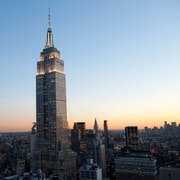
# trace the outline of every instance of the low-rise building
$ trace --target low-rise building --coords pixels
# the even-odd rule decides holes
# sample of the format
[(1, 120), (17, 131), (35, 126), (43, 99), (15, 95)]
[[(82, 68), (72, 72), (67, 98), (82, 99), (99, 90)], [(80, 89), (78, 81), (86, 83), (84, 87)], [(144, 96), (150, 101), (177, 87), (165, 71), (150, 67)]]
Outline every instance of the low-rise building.
[(147, 153), (139, 152), (132, 152), (134, 153), (129, 153), (115, 158), (115, 169), (116, 179), (121, 180), (132, 180), (136, 179), (141, 180), (156, 180), (157, 178), (157, 167), (156, 163), (157, 163), (155, 158)]

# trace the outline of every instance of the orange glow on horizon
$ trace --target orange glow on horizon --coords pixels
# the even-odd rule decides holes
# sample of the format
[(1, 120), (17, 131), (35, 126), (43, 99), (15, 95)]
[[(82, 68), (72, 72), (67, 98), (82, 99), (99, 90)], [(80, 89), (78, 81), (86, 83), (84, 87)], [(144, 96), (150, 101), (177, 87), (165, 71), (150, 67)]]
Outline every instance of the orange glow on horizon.
[[(167, 121), (170, 125), (172, 121), (177, 123), (177, 125), (180, 124), (180, 118), (160, 118), (162, 117), (154, 118), (153, 119), (150, 117), (148, 118), (132, 118), (130, 121), (129, 118), (125, 118), (117, 120), (113, 119), (107, 119), (101, 120), (97, 118), (96, 117), (98, 124), (100, 130), (103, 130), (103, 126), (104, 120), (107, 120), (108, 128), (110, 130), (122, 130), (127, 126), (138, 126), (138, 129), (144, 129), (144, 127), (153, 128), (153, 127), (157, 127), (159, 128), (164, 125), (164, 121)], [(86, 124), (86, 129), (93, 129), (94, 125), (94, 120), (96, 119), (93, 119), (89, 121), (76, 121), (72, 122), (72, 121), (69, 122), (69, 126), (71, 130), (73, 127), (74, 122), (81, 122), (85, 122)]]
[[(134, 117), (135, 118), (129, 116), (125, 117), (116, 117), (110, 118), (110, 117), (103, 119), (102, 117), (100, 118), (96, 117), (98, 124), (100, 130), (103, 130), (103, 126), (104, 120), (107, 120), (108, 128), (110, 131), (111, 129), (118, 130), (125, 130), (123, 129), (127, 126), (138, 126), (138, 129), (144, 129), (144, 127), (152, 128), (155, 126), (159, 128), (164, 125), (164, 121), (167, 121), (170, 125), (172, 121), (173, 122), (176, 122), (178, 126), (180, 123), (180, 116), (163, 116), (165, 117), (159, 116), (160, 117), (153, 115), (155, 116), (140, 116), (142, 117), (138, 116)], [(1, 122), (0, 131), (1, 132), (12, 132), (27, 131), (31, 131), (32, 126), (34, 121), (30, 120), (26, 120), (26, 122), (23, 120), (18, 120), (20, 121), (16, 121), (16, 123), (9, 121), (5, 121)], [(93, 129), (94, 125), (94, 122), (95, 118), (88, 119), (86, 118), (80, 118), (83, 119), (87, 119), (85, 120), (75, 120), (79, 118), (74, 118), (68, 119), (69, 127), (71, 129), (73, 128), (74, 122), (85, 122), (86, 124), (86, 129)], [(73, 121), (70, 119), (74, 119)]]
[(11, 125), (3, 123), (5, 124), (1, 125), (0, 130), (0, 132), (18, 132), (31, 131), (31, 127), (33, 127), (29, 124), (21, 124), (23, 123)]

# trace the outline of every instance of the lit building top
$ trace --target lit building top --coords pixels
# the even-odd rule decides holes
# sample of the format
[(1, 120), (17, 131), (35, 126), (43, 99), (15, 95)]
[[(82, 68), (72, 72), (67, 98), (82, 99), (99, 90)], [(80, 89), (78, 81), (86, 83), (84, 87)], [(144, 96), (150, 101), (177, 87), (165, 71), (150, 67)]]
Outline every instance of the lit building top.
[(64, 62), (61, 58), (60, 51), (56, 48), (54, 46), (53, 37), (52, 28), (50, 26), (50, 13), (48, 17), (49, 25), (47, 32), (47, 35), (45, 47), (41, 53), (40, 56), (39, 60), (37, 64), (37, 75), (44, 75), (45, 73), (58, 72), (64, 74)]

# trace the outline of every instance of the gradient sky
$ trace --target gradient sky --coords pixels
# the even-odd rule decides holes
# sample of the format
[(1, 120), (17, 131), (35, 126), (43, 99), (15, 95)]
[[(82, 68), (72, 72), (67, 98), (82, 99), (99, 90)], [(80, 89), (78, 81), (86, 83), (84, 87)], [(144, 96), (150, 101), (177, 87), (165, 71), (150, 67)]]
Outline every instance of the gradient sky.
[(180, 0), (174, 0), (59, 0), (18, 0), (14, 1), (10, 0), (1, 0), (0, 5), (0, 47), (1, 53), (0, 60), (1, 64), (0, 77), (1, 86), (0, 91), (0, 131), (9, 131), (30, 130), (35, 117), (35, 86), (36, 64), (39, 59), (39, 55), (45, 45), (46, 37), (46, 33), (48, 26), (48, 8), (51, 7), (51, 26), (53, 30), (54, 40), (55, 45), (60, 51), (65, 64), (67, 91), (67, 101), (68, 121), (71, 128), (75, 121), (85, 121), (88, 128), (92, 128), (95, 117), (101, 129), (103, 124), (103, 120), (108, 120), (108, 125), (109, 129), (122, 129), (126, 126), (132, 125), (136, 125), (140, 128), (146, 126), (150, 127), (163, 125), (164, 121), (180, 123)]

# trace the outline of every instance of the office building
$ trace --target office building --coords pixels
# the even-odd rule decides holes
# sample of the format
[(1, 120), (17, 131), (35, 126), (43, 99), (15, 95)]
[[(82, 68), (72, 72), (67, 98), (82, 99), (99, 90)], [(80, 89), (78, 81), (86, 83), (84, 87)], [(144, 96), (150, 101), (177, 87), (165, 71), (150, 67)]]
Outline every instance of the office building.
[(141, 152), (133, 152), (127, 151), (127, 153), (123, 155), (119, 156), (115, 158), (115, 169), (116, 179), (119, 180), (132, 180), (136, 179), (141, 180), (157, 180), (157, 160), (151, 155), (147, 153)]
[(93, 159), (93, 162), (97, 164), (102, 170), (102, 173), (103, 177), (106, 177), (106, 163), (105, 148), (104, 144), (103, 144), (100, 136), (98, 126), (97, 121), (95, 118), (94, 125), (94, 129), (91, 131), (86, 132), (86, 137), (85, 135), (86, 143), (86, 159)]
[(66, 99), (66, 85), (64, 69), (64, 62), (61, 57), (60, 51), (54, 46), (52, 30), (50, 24), (50, 14), (49, 16), (49, 26), (47, 32), (47, 36), (46, 43), (45, 47), (40, 54), (40, 58), (37, 64), (36, 87), (36, 144), (35, 149), (33, 154), (32, 165), (32, 170), (35, 172), (42, 172), (48, 175), (57, 174), (61, 176), (61, 177), (72, 178), (76, 175), (76, 168), (75, 155), (70, 148), (69, 133), (69, 129), (67, 120)]
[(85, 129), (86, 131), (85, 126), (85, 122), (75, 122), (72, 130), (71, 131), (71, 142), (72, 150), (78, 153), (78, 154), (82, 152), (85, 152)]
[(85, 130), (86, 132), (85, 126), (85, 122), (75, 122), (72, 130), (71, 131), (71, 146), (73, 151), (77, 153), (77, 157), (76, 161), (77, 163), (77, 167), (80, 167), (82, 164), (85, 158), (86, 147), (85, 138)]
[(129, 127), (125, 127), (125, 132), (126, 142), (126, 146), (129, 147), (134, 150), (138, 150), (139, 148), (139, 143), (138, 130), (137, 126), (127, 126)]

